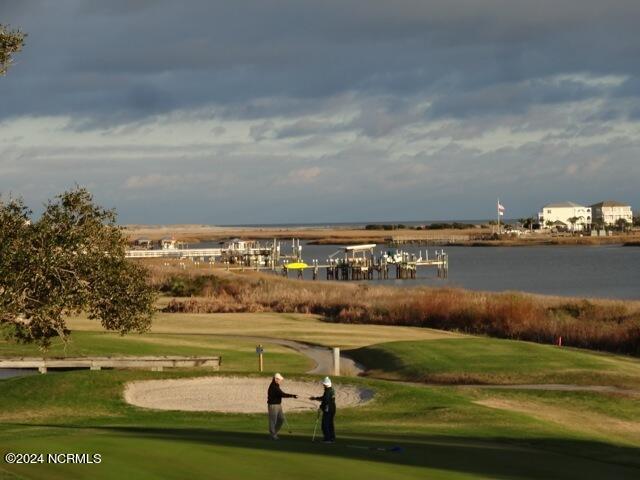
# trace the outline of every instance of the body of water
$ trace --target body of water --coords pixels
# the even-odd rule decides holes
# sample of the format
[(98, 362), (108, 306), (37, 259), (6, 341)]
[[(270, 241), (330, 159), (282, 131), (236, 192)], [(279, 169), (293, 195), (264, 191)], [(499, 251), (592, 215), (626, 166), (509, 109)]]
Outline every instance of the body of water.
[(39, 374), (38, 370), (32, 369), (34, 370), (28, 369), (0, 369), (0, 380), (7, 378), (19, 376), (31, 375), (35, 374)]
[[(417, 279), (405, 280), (388, 279), (368, 281), (373, 283), (400, 286), (428, 285), (433, 286), (451, 286), (475, 290), (498, 291), (523, 291), (551, 295), (640, 300), (640, 248), (617, 245), (587, 246), (546, 246), (495, 247), (475, 247), (457, 246), (428, 248), (429, 258), (435, 257), (435, 250), (444, 249), (449, 255), (449, 275), (447, 279), (437, 279), (435, 267), (419, 268)], [(337, 245), (312, 245), (302, 242), (304, 261), (309, 264), (315, 259), (324, 265), (329, 255), (343, 249)], [(426, 246), (405, 245), (399, 248), (412, 253), (425, 252)], [(291, 254), (290, 241), (281, 241), (282, 254)], [(198, 245), (204, 248), (221, 246), (218, 242), (206, 242)], [(394, 248), (378, 245), (375, 249), (375, 255)], [(305, 279), (311, 279), (312, 271), (307, 269), (304, 274)], [(323, 269), (318, 277), (321, 281), (326, 278)], [(395, 275), (395, 270), (392, 266), (389, 275)]]
[[(627, 299), (640, 299), (640, 247), (604, 246), (542, 246), (520, 247), (437, 247), (449, 253), (449, 275), (447, 279), (437, 279), (435, 268), (420, 268), (416, 280), (375, 280), (374, 283), (402, 286), (420, 285), (439, 286), (452, 286), (476, 290), (499, 291), (517, 290), (550, 295)], [(341, 248), (333, 245), (303, 245), (303, 256), (306, 262), (316, 259), (323, 263), (329, 255)], [(422, 250), (424, 256), (425, 247), (403, 245), (402, 250), (417, 253)], [(378, 246), (375, 254), (390, 248)], [(436, 248), (430, 247), (429, 256), (434, 256)], [(306, 271), (305, 278), (311, 278), (311, 271)], [(289, 252), (287, 246), (283, 244), (283, 252)], [(320, 278), (325, 278), (321, 271)], [(395, 274), (393, 267), (390, 273)]]

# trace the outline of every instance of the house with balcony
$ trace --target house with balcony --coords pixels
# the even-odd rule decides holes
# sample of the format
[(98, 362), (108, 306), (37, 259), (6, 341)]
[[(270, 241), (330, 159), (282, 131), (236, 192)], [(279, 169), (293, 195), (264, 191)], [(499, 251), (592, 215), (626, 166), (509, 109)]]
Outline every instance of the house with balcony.
[(602, 201), (591, 206), (593, 221), (594, 225), (605, 226), (619, 226), (620, 221), (623, 220), (630, 226), (633, 222), (633, 214), (631, 206), (625, 203), (616, 201)]
[(591, 207), (584, 206), (573, 202), (567, 201), (568, 202), (551, 203), (544, 206), (538, 214), (538, 220), (542, 228), (551, 229), (563, 230), (574, 232), (579, 232), (591, 229), (592, 219), (592, 211)]

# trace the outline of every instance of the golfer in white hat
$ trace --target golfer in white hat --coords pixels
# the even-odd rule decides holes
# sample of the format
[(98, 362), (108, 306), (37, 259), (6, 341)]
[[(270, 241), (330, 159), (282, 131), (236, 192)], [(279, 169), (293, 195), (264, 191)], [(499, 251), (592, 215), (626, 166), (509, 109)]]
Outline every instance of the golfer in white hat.
[(278, 440), (278, 434), (284, 422), (284, 415), (281, 404), (282, 398), (297, 398), (297, 395), (285, 393), (281, 389), (280, 385), (284, 380), (283, 376), (279, 373), (276, 373), (273, 377), (268, 389), (268, 401), (269, 431), (271, 439)]
[(323, 442), (326, 443), (335, 443), (335, 435), (334, 418), (336, 413), (335, 392), (332, 386), (331, 378), (325, 377), (322, 382), (324, 388), (324, 392), (322, 396), (314, 397), (310, 397), (310, 400), (320, 401), (321, 403), (319, 408), (322, 412), (322, 420)]

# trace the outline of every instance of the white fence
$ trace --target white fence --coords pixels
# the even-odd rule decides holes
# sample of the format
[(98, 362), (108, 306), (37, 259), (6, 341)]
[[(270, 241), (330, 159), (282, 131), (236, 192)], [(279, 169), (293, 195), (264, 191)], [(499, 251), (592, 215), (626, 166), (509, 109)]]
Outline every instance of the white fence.
[(220, 257), (222, 254), (222, 249), (218, 248), (206, 248), (202, 249), (169, 249), (147, 250), (127, 250), (125, 256), (128, 258), (177, 258), (200, 257)]

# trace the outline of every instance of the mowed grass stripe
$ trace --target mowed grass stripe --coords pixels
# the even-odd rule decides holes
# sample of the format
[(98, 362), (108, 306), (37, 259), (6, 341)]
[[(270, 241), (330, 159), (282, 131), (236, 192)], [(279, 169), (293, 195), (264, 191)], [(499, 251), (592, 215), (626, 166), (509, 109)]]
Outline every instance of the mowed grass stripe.
[[(461, 334), (425, 328), (372, 325), (353, 325), (328, 322), (316, 315), (272, 313), (221, 313), (217, 314), (159, 313), (154, 320), (151, 332), (166, 334), (207, 334), (241, 336), (254, 336), (278, 338), (314, 343), (320, 345), (353, 348), (383, 342), (414, 340), (425, 340), (449, 338), (463, 338)], [(99, 323), (81, 316), (68, 319), (69, 328), (75, 331), (104, 331)]]
[(348, 353), (372, 370), (371, 374), (383, 378), (448, 384), (471, 383), (505, 384), (518, 383), (574, 383), (586, 385), (617, 385), (635, 387), (640, 386), (640, 360), (634, 358), (527, 342), (475, 337), (466, 338), (384, 343), (353, 350)]

